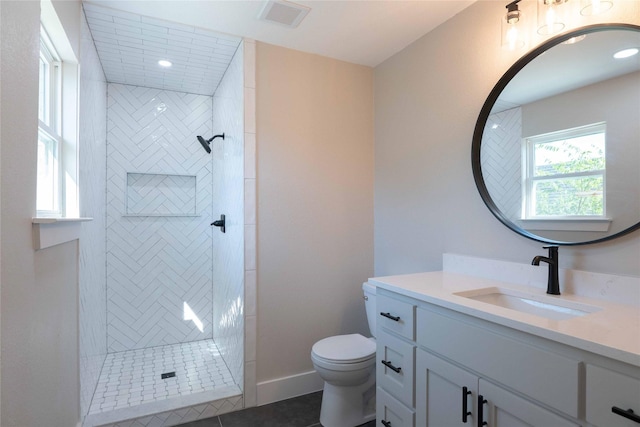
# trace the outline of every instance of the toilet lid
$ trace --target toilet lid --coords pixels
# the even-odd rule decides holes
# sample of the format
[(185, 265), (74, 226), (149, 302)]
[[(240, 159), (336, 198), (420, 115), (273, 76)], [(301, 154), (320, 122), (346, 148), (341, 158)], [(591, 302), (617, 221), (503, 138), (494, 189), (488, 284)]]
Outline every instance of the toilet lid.
[(376, 350), (376, 346), (375, 342), (359, 334), (351, 334), (349, 335), (342, 335), (329, 337), (321, 340), (315, 343), (312, 348), (312, 352), (317, 356), (321, 358), (333, 361), (339, 361), (343, 363), (354, 363), (368, 359), (375, 355)]

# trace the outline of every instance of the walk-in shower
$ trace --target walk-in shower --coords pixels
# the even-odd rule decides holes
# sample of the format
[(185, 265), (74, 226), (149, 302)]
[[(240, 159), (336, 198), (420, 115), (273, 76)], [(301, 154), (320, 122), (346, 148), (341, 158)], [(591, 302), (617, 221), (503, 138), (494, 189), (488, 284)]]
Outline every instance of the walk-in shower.
[[(106, 194), (104, 230), (91, 245), (105, 245), (104, 302), (90, 291), (93, 261), (90, 254), (81, 261), (80, 321), (81, 327), (81, 412), (84, 426), (114, 426), (125, 420), (136, 425), (174, 425), (243, 407), (244, 359), (244, 201), (243, 46), (239, 38), (84, 3), (88, 26), (83, 29), (83, 40), (93, 41), (106, 82), (106, 159), (105, 182), (95, 184), (94, 194)], [(212, 224), (223, 211), (227, 219), (225, 233), (215, 233)], [(159, 57), (171, 60), (172, 67), (160, 70), (157, 65)], [(212, 156), (204, 156), (193, 135), (203, 147)]]

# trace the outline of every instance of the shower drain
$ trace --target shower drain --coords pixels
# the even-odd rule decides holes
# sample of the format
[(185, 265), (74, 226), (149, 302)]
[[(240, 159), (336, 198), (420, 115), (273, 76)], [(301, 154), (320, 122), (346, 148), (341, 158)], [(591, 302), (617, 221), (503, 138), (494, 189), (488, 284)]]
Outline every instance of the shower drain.
[(165, 379), (175, 377), (176, 375), (175, 371), (171, 372), (163, 373), (161, 375), (161, 379)]

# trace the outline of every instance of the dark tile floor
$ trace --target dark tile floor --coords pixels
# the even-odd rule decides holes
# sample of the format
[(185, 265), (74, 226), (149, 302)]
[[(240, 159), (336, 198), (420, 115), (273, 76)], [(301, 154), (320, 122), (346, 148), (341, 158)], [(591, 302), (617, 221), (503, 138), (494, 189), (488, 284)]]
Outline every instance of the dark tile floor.
[[(319, 420), (322, 392), (318, 392), (258, 407), (251, 408), (181, 425), (176, 427), (321, 427)], [(376, 427), (375, 420), (362, 425), (362, 427)]]

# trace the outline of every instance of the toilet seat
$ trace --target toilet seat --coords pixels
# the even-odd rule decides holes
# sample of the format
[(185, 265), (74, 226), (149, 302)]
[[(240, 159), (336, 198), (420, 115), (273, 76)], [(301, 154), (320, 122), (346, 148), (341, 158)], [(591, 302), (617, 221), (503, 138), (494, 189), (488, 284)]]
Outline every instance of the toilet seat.
[(350, 334), (348, 335), (341, 335), (325, 338), (315, 343), (312, 348), (312, 356), (315, 360), (324, 364), (339, 365), (357, 365), (363, 362), (369, 362), (375, 357), (376, 349), (376, 345), (374, 341), (359, 334)]

